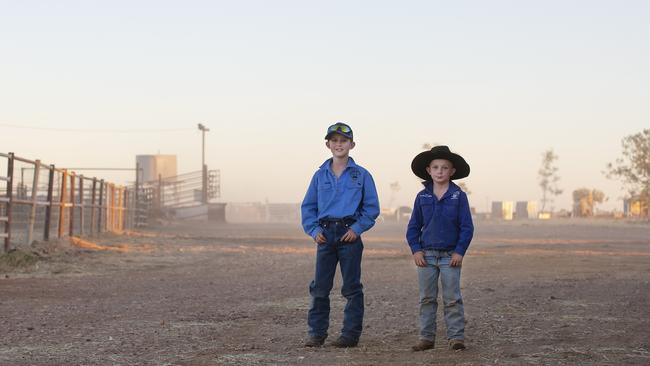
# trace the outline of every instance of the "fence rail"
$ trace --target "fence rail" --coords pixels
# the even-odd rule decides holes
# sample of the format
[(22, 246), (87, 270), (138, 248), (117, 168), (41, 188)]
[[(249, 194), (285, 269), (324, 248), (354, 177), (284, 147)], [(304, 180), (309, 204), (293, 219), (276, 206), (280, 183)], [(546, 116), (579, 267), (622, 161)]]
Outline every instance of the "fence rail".
[(213, 199), (218, 198), (220, 194), (220, 177), (219, 170), (208, 170), (207, 167), (202, 171), (197, 171), (165, 178), (161, 178), (157, 181), (145, 182), (143, 185), (144, 189), (152, 189), (155, 201), (154, 204), (156, 208), (161, 210), (192, 206), (203, 204), (208, 202)]
[(16, 156), (12, 153), (0, 153), (0, 228), (4, 223), (4, 230), (0, 231), (0, 238), (4, 239), (5, 253), (20, 244), (29, 245), (35, 240), (48, 241), (54, 234), (58, 238), (77, 235), (94, 235), (104, 232), (120, 232), (142, 225), (146, 215), (140, 212), (137, 192), (140, 187), (119, 185), (94, 177), (86, 177), (67, 170), (43, 163), (39, 160), (31, 160)]

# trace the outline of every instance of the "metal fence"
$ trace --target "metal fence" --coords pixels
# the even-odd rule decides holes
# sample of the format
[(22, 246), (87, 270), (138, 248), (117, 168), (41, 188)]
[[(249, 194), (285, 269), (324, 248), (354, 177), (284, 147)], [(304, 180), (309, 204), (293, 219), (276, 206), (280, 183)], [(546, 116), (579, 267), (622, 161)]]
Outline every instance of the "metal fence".
[(197, 171), (164, 178), (160, 177), (157, 181), (145, 182), (142, 185), (142, 190), (146, 192), (151, 192), (153, 202), (151, 203), (155, 209), (163, 210), (184, 207), (190, 207), (207, 203), (212, 200), (220, 196), (220, 170), (208, 170), (206, 166), (202, 171)]
[(4, 230), (0, 230), (0, 237), (4, 239), (4, 251), (6, 252), (17, 246), (30, 245), (35, 240), (47, 241), (51, 238), (61, 238), (66, 236), (93, 235), (104, 232), (120, 232), (142, 225), (141, 219), (145, 216), (140, 212), (137, 186), (122, 186), (94, 177), (86, 177), (64, 169), (58, 169), (53, 165), (44, 164), (39, 160), (30, 160), (16, 156), (12, 153), (6, 154), (0, 153), (0, 229), (4, 226)]

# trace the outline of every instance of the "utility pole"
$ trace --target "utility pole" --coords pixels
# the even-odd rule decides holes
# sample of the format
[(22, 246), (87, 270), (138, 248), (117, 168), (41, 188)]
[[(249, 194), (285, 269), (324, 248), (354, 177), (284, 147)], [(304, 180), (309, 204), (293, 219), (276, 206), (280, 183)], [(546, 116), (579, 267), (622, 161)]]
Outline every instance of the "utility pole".
[(205, 164), (205, 133), (211, 131), (207, 127), (200, 123), (198, 125), (198, 129), (202, 131), (202, 166), (206, 165)]
[(199, 122), (198, 128), (202, 133), (202, 203), (207, 204), (208, 199), (207, 188), (208, 179), (207, 174), (207, 167), (205, 164), (205, 133), (211, 130), (207, 127), (200, 123)]

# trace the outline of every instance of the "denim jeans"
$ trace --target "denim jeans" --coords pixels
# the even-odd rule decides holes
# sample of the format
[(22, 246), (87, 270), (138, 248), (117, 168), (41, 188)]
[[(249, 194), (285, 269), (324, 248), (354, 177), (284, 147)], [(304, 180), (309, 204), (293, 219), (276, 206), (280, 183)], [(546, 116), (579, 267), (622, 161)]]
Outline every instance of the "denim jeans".
[(340, 242), (341, 237), (348, 231), (348, 226), (341, 222), (331, 222), (321, 225), (323, 234), (328, 241), (323, 244), (317, 244), (317, 252), (315, 274), (314, 278), (309, 287), (311, 302), (308, 314), (308, 332), (311, 337), (322, 337), (327, 335), (329, 324), (330, 302), (329, 295), (332, 288), (337, 264), (340, 263), (340, 268), (343, 280), (341, 291), (342, 295), (348, 300), (344, 310), (343, 326), (341, 336), (351, 340), (358, 340), (361, 335), (364, 311), (364, 300), (363, 287), (361, 283), (361, 264), (363, 245), (360, 236), (353, 242)]
[(444, 307), (444, 316), (447, 329), (447, 339), (464, 339), (464, 312), (463, 303), (460, 291), (460, 281), (461, 267), (451, 267), (450, 264), (452, 251), (425, 250), (425, 259), (428, 265), (427, 267), (417, 267), (418, 274), (420, 305), (420, 339), (434, 341), (436, 329), (438, 282), (439, 277), (442, 285), (442, 296)]

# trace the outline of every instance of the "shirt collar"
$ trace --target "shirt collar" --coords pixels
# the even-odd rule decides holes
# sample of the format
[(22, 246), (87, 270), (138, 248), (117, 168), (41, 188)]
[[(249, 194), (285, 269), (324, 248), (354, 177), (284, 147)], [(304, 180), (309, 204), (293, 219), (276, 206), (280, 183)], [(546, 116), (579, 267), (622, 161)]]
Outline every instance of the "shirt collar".
[[(450, 180), (448, 189), (445, 193), (441, 199), (443, 199), (451, 195), (455, 192), (460, 190), (460, 187), (457, 185), (452, 181), (451, 182)], [(433, 182), (431, 181), (424, 181), (422, 183), (427, 191), (432, 194), (433, 194)]]
[[(326, 170), (330, 169), (333, 158), (329, 158), (318, 168), (321, 169), (326, 169)], [(357, 166), (352, 157), (348, 157), (348, 160), (346, 168), (356, 167)]]

